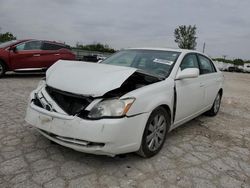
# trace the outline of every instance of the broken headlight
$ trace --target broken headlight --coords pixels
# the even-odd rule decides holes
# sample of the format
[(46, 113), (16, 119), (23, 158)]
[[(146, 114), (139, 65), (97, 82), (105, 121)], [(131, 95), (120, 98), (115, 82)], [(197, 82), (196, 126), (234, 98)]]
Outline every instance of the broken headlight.
[(40, 80), (39, 84), (38, 82), (37, 90), (39, 90), (44, 86), (46, 85), (46, 79), (44, 78), (41, 80)]
[(93, 119), (97, 119), (107, 117), (123, 117), (128, 111), (135, 100), (135, 98), (129, 98), (125, 99), (112, 99), (104, 100), (95, 105), (91, 110), (88, 115), (89, 118)]

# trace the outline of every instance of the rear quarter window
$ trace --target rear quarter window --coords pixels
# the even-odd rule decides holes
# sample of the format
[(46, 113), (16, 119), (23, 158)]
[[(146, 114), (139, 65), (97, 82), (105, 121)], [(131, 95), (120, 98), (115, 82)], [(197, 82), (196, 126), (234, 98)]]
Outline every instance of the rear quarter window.
[(42, 50), (59, 50), (67, 47), (64, 47), (66, 46), (51, 43), (44, 42), (46, 43), (43, 43), (42, 48)]

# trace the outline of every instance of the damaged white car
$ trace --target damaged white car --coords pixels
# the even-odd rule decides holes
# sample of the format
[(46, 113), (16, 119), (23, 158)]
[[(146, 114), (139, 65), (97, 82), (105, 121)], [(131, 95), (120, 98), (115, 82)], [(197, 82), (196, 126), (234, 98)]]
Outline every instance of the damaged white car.
[(45, 79), (40, 82), (37, 88), (31, 94), (25, 120), (38, 129), (40, 133), (49, 139), (59, 144), (82, 152), (113, 156), (124, 153), (135, 152), (144, 157), (150, 157), (159, 152), (164, 143), (167, 133), (173, 129), (205, 112), (212, 116), (218, 113), (223, 92), (223, 75), (214, 65), (211, 59), (196, 51), (165, 49), (127, 49), (117, 53), (98, 64), (67, 61), (61, 60), (48, 69)]

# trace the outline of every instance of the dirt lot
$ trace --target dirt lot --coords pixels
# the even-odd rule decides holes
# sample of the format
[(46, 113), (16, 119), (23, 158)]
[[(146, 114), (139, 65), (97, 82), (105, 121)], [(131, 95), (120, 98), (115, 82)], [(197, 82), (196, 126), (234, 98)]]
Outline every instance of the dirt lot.
[(157, 156), (149, 159), (143, 159), (134, 154), (129, 154), (125, 156), (112, 158), (103, 156), (98, 156), (80, 153), (64, 147), (50, 143), (47, 139), (41, 136), (36, 130), (25, 123), (24, 118), (27, 101), (28, 96), (31, 90), (35, 88), (39, 80), (42, 76), (31, 75), (27, 76), (23, 76), (12, 74), (0, 80), (0, 187), (33, 187), (146, 187), (203, 187), (201, 188), (210, 187), (250, 187), (250, 78), (250, 74), (232, 73), (225, 73), (225, 86), (221, 112), (214, 118), (203, 116), (197, 118), (170, 133), (162, 150)]

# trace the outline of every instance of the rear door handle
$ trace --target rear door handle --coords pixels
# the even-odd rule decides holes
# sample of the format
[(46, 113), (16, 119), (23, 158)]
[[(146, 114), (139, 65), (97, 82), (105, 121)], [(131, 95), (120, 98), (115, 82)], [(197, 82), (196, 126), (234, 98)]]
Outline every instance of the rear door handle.
[(39, 55), (41, 54), (35, 54), (32, 56), (37, 57), (41, 56)]
[(54, 54), (55, 56), (59, 56), (61, 54)]

